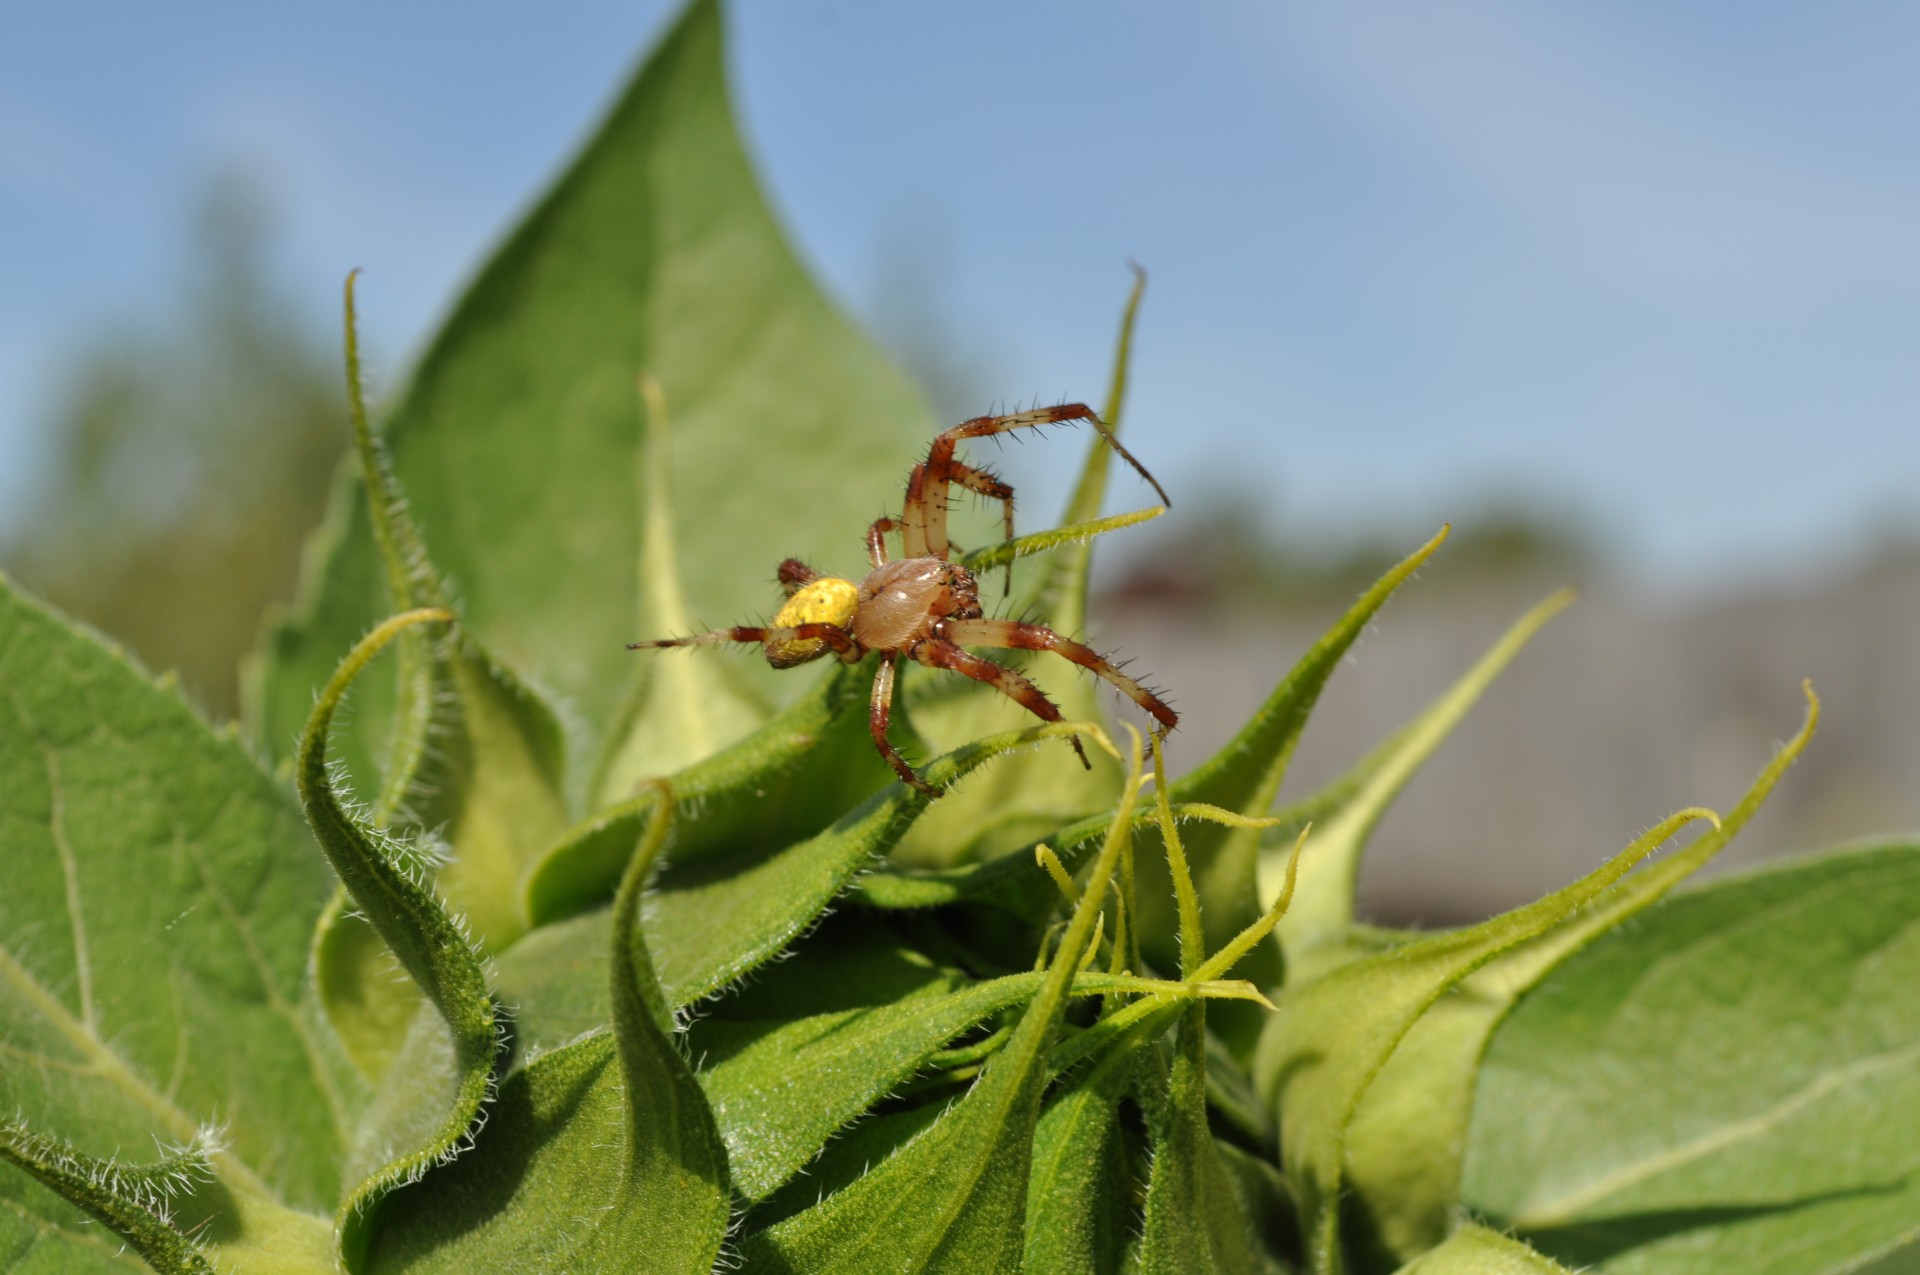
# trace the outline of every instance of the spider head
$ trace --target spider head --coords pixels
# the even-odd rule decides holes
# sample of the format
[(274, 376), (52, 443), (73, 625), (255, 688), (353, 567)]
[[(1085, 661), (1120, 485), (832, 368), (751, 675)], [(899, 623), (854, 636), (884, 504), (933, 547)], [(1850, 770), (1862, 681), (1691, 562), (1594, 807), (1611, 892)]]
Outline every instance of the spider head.
[[(796, 589), (775, 617), (773, 626), (782, 628), (817, 623), (845, 628), (852, 619), (858, 603), (858, 587), (849, 580), (823, 576), (815, 578)], [(769, 639), (765, 649), (767, 661), (775, 668), (792, 667), (818, 658), (829, 650), (827, 643), (820, 638)]]
[(945, 618), (960, 619), (980, 619), (984, 613), (978, 597), (978, 583), (972, 572), (958, 565), (953, 565), (948, 568), (946, 583), (950, 593), (950, 609), (946, 611)]

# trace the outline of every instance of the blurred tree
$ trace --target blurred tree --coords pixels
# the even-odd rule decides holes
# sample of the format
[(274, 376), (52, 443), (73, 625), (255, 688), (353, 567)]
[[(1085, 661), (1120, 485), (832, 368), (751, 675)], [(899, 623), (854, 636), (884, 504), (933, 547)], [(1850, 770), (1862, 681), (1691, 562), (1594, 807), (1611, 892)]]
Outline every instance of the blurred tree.
[(244, 173), (229, 170), (209, 183), (195, 223), (186, 282), (174, 313), (119, 323), (86, 341), (73, 362), (52, 421), (44, 471), (0, 540), (0, 561), (25, 585), (125, 643), (155, 669), (172, 669), (216, 720), (235, 713), (238, 662), (253, 643), (264, 606), (293, 596), (302, 539), (319, 519), (335, 464), (347, 436), (338, 361), (330, 346), (272, 286), (267, 266), (274, 217), (257, 187)]
[[(1433, 531), (1430, 525), (1364, 526), (1357, 537), (1334, 544), (1303, 544), (1272, 527), (1261, 497), (1228, 488), (1197, 496), (1191, 503), (1198, 510), (1128, 559), (1103, 590), (1104, 596), (1123, 603), (1178, 599), (1188, 605), (1244, 610), (1345, 605)], [(1558, 583), (1579, 582), (1599, 564), (1595, 544), (1579, 523), (1495, 498), (1458, 517), (1446, 548), (1441, 587), (1452, 589), (1534, 575)]]

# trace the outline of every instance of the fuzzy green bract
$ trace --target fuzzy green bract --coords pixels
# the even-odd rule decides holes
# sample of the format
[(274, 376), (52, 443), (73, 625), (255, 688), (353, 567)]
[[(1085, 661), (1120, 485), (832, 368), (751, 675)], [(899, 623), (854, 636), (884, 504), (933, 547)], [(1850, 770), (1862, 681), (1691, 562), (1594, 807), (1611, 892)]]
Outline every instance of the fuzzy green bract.
[[(1220, 754), (1174, 777), (1081, 670), (1050, 656), (1003, 652), (1061, 704), (1066, 721), (1038, 725), (978, 683), (914, 667), (902, 683), (894, 737), (949, 794), (936, 801), (897, 782), (868, 737), (871, 662), (782, 672), (724, 650), (628, 653), (625, 643), (766, 613), (783, 556), (857, 577), (867, 519), (888, 509), (935, 425), (901, 377), (805, 277), (755, 185), (728, 109), (719, 7), (696, 0), (670, 29), (584, 149), (481, 271), (384, 415), (367, 409), (348, 282), (343, 474), (295, 609), (272, 622), (249, 676), (246, 732), (212, 727), (163, 679), (0, 581), (0, 1271), (325, 1272), (467, 1271), (1192, 1273), (1897, 1272), (1919, 1261), (1920, 844), (1888, 839), (1681, 890), (1749, 822), (1810, 746), (1819, 706), (1773, 755), (1754, 740), (1755, 782), (1725, 812), (1621, 810), (1621, 851), (1547, 899), (1451, 933), (1383, 931), (1355, 915), (1354, 886), (1368, 842), (1399, 791), (1569, 596), (1541, 601), (1417, 715), (1319, 792), (1288, 789), (1287, 765), (1327, 682), (1420, 568), (1444, 569), (1444, 531), (1411, 552), (1274, 681)], [(984, 519), (960, 536), (990, 592), (1010, 565), (1012, 608), (1080, 634), (1094, 540), (1156, 530), (1099, 439), (1058, 435), (1081, 474), (1060, 517), (997, 545)], [(1120, 428), (1144, 275), (1134, 277), (1102, 417)], [(1153, 433), (1127, 420), (1130, 444), (1151, 462)]]

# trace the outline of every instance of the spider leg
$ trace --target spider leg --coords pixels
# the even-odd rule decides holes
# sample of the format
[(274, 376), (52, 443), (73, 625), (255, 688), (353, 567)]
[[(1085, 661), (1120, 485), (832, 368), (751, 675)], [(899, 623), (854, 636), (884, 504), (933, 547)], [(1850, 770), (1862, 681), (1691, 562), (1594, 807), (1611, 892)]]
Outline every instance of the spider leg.
[(887, 734), (896, 677), (897, 654), (887, 653), (883, 657), (873, 684), (870, 705), (869, 723), (871, 736), (878, 751), (904, 783), (931, 796), (940, 796), (943, 790), (929, 784), (920, 777), (891, 743)]
[(1159, 722), (1163, 733), (1177, 727), (1178, 716), (1172, 708), (1091, 648), (1062, 636), (1042, 625), (1002, 619), (949, 620), (944, 627), (945, 638), (950, 642), (1017, 650), (1052, 651), (1088, 669), (1117, 688), (1142, 707)]
[(779, 641), (819, 640), (846, 662), (856, 662), (863, 653), (845, 628), (828, 623), (809, 623), (793, 626), (737, 626), (689, 636), (631, 643), (626, 648), (632, 650), (714, 645), (731, 642), (762, 645)]
[(820, 574), (799, 559), (790, 558), (783, 561), (777, 569), (777, 579), (787, 597), (791, 598), (798, 589), (818, 578)]
[(696, 635), (631, 643), (626, 648), (630, 650), (657, 649), (702, 645), (714, 645), (729, 642), (748, 644), (763, 644), (773, 631), (769, 627), (735, 626)]
[[(992, 687), (1045, 721), (1054, 722), (1062, 720), (1061, 712), (1034, 683), (1016, 670), (990, 661), (963, 649), (950, 640), (936, 638), (920, 641), (909, 650), (910, 657), (926, 666), (954, 671)], [(1078, 737), (1068, 736), (1084, 767), (1090, 770), (1091, 764)]]
[(877, 568), (887, 563), (884, 535), (892, 531), (901, 531), (903, 527), (901, 521), (891, 516), (882, 516), (870, 525), (867, 535), (867, 543), (870, 562), (873, 567)]
[[(1003, 539), (1010, 540), (1014, 539), (1014, 488), (991, 472), (968, 466), (956, 460), (950, 463), (951, 480), (976, 493), (1003, 502)], [(1012, 565), (1010, 561), (1005, 568), (1005, 593), (1011, 595)]]
[(949, 484), (961, 481), (955, 471), (954, 449), (960, 440), (1046, 425), (1084, 422), (1093, 426), (1109, 446), (1155, 488), (1163, 504), (1171, 505), (1170, 497), (1139, 461), (1130, 454), (1088, 405), (1076, 403), (1005, 415), (979, 417), (960, 423), (935, 437), (925, 461), (915, 467), (909, 478), (902, 518), (903, 547), (907, 557), (932, 556), (946, 560), (949, 550), (946, 534), (946, 495)]

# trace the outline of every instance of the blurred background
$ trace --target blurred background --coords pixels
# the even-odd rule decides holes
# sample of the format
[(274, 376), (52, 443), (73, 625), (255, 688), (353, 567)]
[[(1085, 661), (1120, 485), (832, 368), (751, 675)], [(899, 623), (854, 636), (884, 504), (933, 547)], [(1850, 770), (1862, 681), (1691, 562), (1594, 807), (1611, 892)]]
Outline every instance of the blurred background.
[[(1331, 689), (1295, 765), (1300, 785), (1329, 778), (1441, 689), (1535, 598), (1568, 581), (1585, 593), (1523, 656), (1380, 829), (1363, 892), (1382, 919), (1462, 920), (1560, 885), (1678, 805), (1727, 805), (1799, 720), (1802, 676), (1827, 700), (1823, 735), (1734, 855), (1749, 858), (1920, 823), (1920, 162), (1909, 135), (1920, 108), (1920, 9), (1482, 3), (1396, 12), (1334, 6), (986, 3), (946, 9), (799, 0), (731, 6), (736, 105), (771, 198), (824, 285), (894, 348), (948, 420), (1006, 404), (1103, 394), (1130, 258), (1150, 269), (1126, 430), (1178, 502), (1169, 517), (1106, 544), (1094, 640), (1137, 657), (1184, 711), (1175, 764), (1201, 759), (1376, 572), (1450, 520), (1455, 540), (1386, 613)], [(338, 283), (356, 265), (375, 386), (393, 386), (466, 275), (571, 151), (668, 13), (666, 3), (582, 3), (543, 26), (506, 5), (179, 6), (147, 11), (88, 1), (13, 13), (0, 61), (0, 567), (180, 676), (217, 718), (234, 713), (236, 667), (267, 603), (288, 598), (346, 434), (337, 367)], [(1060, 445), (1003, 453), (1032, 527), (1065, 497)], [(1122, 478), (1115, 507), (1145, 502)]]

